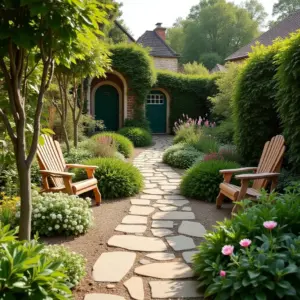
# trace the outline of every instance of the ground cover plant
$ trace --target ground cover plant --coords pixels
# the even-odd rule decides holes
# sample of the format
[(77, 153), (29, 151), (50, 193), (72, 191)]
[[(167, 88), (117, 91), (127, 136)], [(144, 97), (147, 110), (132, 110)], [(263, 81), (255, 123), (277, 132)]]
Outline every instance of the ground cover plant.
[(181, 194), (187, 197), (210, 202), (215, 202), (217, 196), (219, 192), (219, 185), (223, 180), (223, 176), (219, 172), (220, 170), (225, 169), (233, 169), (241, 167), (238, 163), (220, 160), (209, 160), (207, 161), (201, 161), (197, 163), (187, 170), (182, 179), (180, 186)]
[(150, 146), (152, 143), (152, 136), (150, 132), (142, 128), (136, 127), (125, 127), (121, 129), (120, 128), (119, 133), (122, 135), (126, 137), (133, 143), (135, 147), (143, 147)]
[(258, 203), (253, 206), (249, 200), (243, 202), (244, 210), (236, 215), (233, 219), (219, 222), (213, 231), (208, 233), (199, 247), (199, 253), (194, 256), (194, 268), (200, 284), (205, 290), (205, 296), (215, 299), (298, 299), (300, 295), (299, 281), (300, 277), (300, 241), (299, 237), (300, 225), (299, 207), (300, 203), (300, 188), (299, 184), (286, 190), (284, 195), (273, 194), (269, 196), (264, 192)]
[[(93, 165), (98, 167), (95, 171), (94, 175), (98, 182), (98, 186), (103, 198), (106, 199), (112, 199), (132, 196), (140, 192), (143, 187), (143, 178), (139, 170), (130, 163), (122, 161), (116, 158), (93, 158), (82, 163), (88, 165)], [(81, 180), (86, 178), (86, 173), (81, 170), (76, 170), (76, 179)]]

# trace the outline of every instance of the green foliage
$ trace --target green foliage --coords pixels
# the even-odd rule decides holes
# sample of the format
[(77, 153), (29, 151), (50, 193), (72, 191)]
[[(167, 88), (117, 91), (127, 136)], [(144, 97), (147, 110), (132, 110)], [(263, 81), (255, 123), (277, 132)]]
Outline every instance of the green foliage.
[(214, 68), (217, 64), (221, 64), (223, 61), (223, 60), (219, 54), (214, 52), (208, 52), (210, 53), (205, 53), (201, 54), (199, 58), (199, 62), (203, 64), (206, 68), (210, 70)]
[[(141, 174), (138, 169), (131, 164), (120, 160), (115, 158), (94, 158), (84, 162), (84, 164), (98, 166), (98, 167), (95, 171), (95, 176), (98, 181), (98, 186), (104, 199), (110, 199), (128, 197), (133, 196), (141, 191), (143, 187), (143, 178)], [(86, 174), (82, 170), (78, 170), (76, 176), (77, 179), (82, 179), (86, 178)]]
[(124, 123), (124, 127), (137, 127), (142, 128), (150, 132), (151, 131), (150, 128), (150, 124), (148, 120), (146, 119), (140, 120), (130, 119), (126, 119)]
[(219, 150), (218, 154), (222, 156), (224, 160), (229, 161), (237, 162), (241, 162), (241, 158), (237, 151), (236, 146), (230, 145), (224, 145), (220, 147)]
[(133, 44), (119, 44), (111, 48), (112, 68), (125, 76), (128, 82), (128, 87), (132, 94), (132, 95), (136, 96), (136, 104), (134, 108), (134, 119), (141, 121), (144, 121), (145, 117), (144, 109), (144, 105), (146, 97), (147, 96), (156, 80), (156, 75), (154, 67), (153, 61), (148, 52), (148, 51), (139, 45), (131, 43)]
[(209, 70), (202, 64), (195, 61), (192, 63), (188, 63), (183, 65), (184, 72), (185, 74), (194, 75), (209, 76)]
[(237, 82), (237, 89), (233, 104), (234, 108), (235, 134), (235, 140), (238, 151), (246, 164), (257, 164), (263, 149), (265, 142), (280, 132), (280, 122), (275, 108), (276, 103), (277, 83), (275, 77), (277, 67), (274, 63), (274, 57), (278, 50), (279, 43), (267, 48), (262, 46), (256, 47), (241, 72)]
[[(32, 192), (32, 208), (33, 212), (32, 219), (32, 232), (34, 233), (38, 232), (41, 236), (66, 235), (79, 235), (85, 233), (91, 227), (93, 219), (92, 212), (90, 208), (91, 202), (90, 198), (82, 199), (77, 196), (58, 193), (49, 193), (39, 194), (36, 192)], [(20, 205), (17, 205), (17, 210), (16, 214), (17, 222), (20, 215)]]
[(15, 223), (15, 216), (17, 208), (17, 205), (19, 205), (20, 199), (20, 197), (16, 197), (8, 196), (3, 192), (2, 191), (0, 198), (0, 223), (2, 223), (4, 225), (10, 225)]
[(69, 280), (59, 259), (49, 259), (45, 253), (43, 253), (44, 247), (35, 240), (23, 242), (16, 240), (15, 236), (16, 232), (9, 230), (9, 226), (2, 227), (0, 222), (0, 291), (1, 299), (59, 299), (63, 300), (72, 299), (72, 294), (70, 290)]
[(223, 179), (223, 176), (219, 172), (220, 170), (225, 169), (232, 169), (240, 167), (240, 165), (234, 162), (230, 162), (219, 160), (210, 160), (208, 161), (202, 161), (196, 164), (188, 170), (183, 177), (180, 187), (182, 195), (192, 198), (206, 201), (211, 202), (215, 202), (217, 196), (219, 192), (219, 186)]
[(222, 122), (216, 127), (212, 129), (212, 134), (216, 139), (219, 143), (224, 144), (232, 144), (234, 141), (234, 133), (235, 127), (233, 121), (230, 119), (226, 120), (225, 120)]
[(212, 112), (215, 120), (220, 120), (227, 119), (232, 117), (232, 103), (234, 95), (237, 80), (243, 64), (232, 63), (228, 63), (226, 66), (226, 72), (219, 73), (219, 78), (217, 78), (216, 83), (218, 89), (218, 93), (213, 97), (209, 98), (213, 105)]
[(185, 39), (184, 41), (184, 36), (183, 31), (184, 21), (182, 18), (178, 18), (171, 28), (168, 28), (166, 35), (166, 41), (170, 46), (176, 53), (181, 54), (183, 50)]
[(215, 82), (216, 76), (213, 75), (205, 77), (193, 75), (186, 75), (163, 71), (158, 73), (158, 76), (156, 86), (162, 88), (166, 89), (169, 93), (172, 100), (170, 108), (170, 126), (173, 126), (174, 122), (180, 118), (183, 112), (194, 119), (200, 116), (204, 116), (210, 112), (211, 105), (208, 99), (217, 92)]
[[(133, 155), (134, 147), (132, 142), (127, 138), (119, 134), (112, 132), (102, 132), (104, 133), (97, 134), (92, 137), (92, 139), (96, 140), (103, 137), (108, 137), (112, 138), (115, 143), (116, 143), (117, 151), (121, 153), (127, 158), (131, 157)], [(101, 145), (101, 141), (100, 139), (100, 143)]]
[[(289, 188), (284, 195), (268, 195), (264, 193), (259, 202), (252, 206), (250, 201), (245, 200), (243, 205), (245, 209), (230, 220), (219, 222), (213, 232), (209, 232), (199, 247), (199, 252), (194, 259), (194, 269), (199, 278), (200, 284), (206, 289), (205, 296), (218, 299), (297, 299), (300, 295), (299, 285), (300, 251), (299, 233), (300, 229), (300, 213), (298, 208), (300, 204), (299, 184), (297, 188)], [(223, 245), (234, 245), (234, 256), (230, 258), (221, 254)], [(263, 223), (271, 220), (276, 221), (278, 225), (272, 232), (264, 228)], [(252, 240), (250, 248), (242, 248), (239, 243), (244, 238)], [(220, 278), (220, 270), (226, 271), (226, 277)]]
[(214, 153), (218, 152), (219, 148), (219, 144), (218, 143), (213, 137), (205, 135), (201, 135), (197, 141), (195, 142), (190, 142), (188, 143), (199, 151), (205, 153)]
[(137, 147), (143, 147), (150, 146), (152, 143), (152, 136), (150, 132), (144, 129), (136, 127), (125, 127), (121, 129), (120, 128), (119, 133), (122, 135), (126, 137), (133, 142), (134, 146)]
[(72, 252), (64, 246), (60, 245), (47, 245), (43, 250), (43, 254), (51, 261), (59, 261), (62, 265), (64, 269), (64, 273), (68, 278), (67, 283), (72, 286), (77, 286), (86, 274), (85, 267), (87, 261), (82, 255), (75, 252)]
[(81, 147), (77, 148), (71, 148), (70, 152), (64, 152), (64, 156), (66, 163), (75, 163), (79, 164), (83, 161), (93, 157), (91, 151), (88, 150)]
[(164, 162), (168, 161), (170, 156), (174, 153), (181, 150), (195, 151), (196, 150), (195, 148), (191, 146), (186, 144), (187, 143), (178, 143), (176, 144), (171, 146), (167, 148), (164, 152), (163, 156), (163, 160)]
[(262, 27), (265, 25), (265, 21), (268, 16), (268, 14), (265, 9), (263, 4), (259, 1), (261, 0), (248, 0), (244, 2), (243, 3), (244, 8), (248, 11), (249, 14), (251, 19), (255, 21)]
[(279, 113), (281, 118), (288, 147), (289, 161), (298, 172), (300, 169), (300, 158), (299, 154), (300, 148), (300, 93), (299, 82), (300, 74), (299, 70), (300, 64), (300, 53), (299, 49), (300, 41), (300, 34), (298, 33), (293, 35), (283, 43), (282, 48), (280, 48), (277, 57), (277, 62), (279, 65), (277, 77), (279, 82), (279, 87), (277, 103)]
[(190, 126), (188, 127), (182, 126), (176, 132), (176, 134), (173, 140), (174, 145), (175, 144), (182, 143), (195, 142), (198, 140), (201, 133), (200, 129), (195, 128), (194, 126)]
[(298, 0), (278, 0), (273, 6), (273, 16), (277, 16), (279, 21), (284, 19), (293, 13), (300, 9), (300, 1)]

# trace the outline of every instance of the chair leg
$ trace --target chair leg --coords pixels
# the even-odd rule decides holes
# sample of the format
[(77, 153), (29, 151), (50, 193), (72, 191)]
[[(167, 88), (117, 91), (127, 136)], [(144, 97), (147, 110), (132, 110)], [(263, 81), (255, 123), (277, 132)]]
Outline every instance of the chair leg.
[(222, 207), (223, 201), (225, 197), (225, 195), (220, 192), (216, 200), (216, 207), (219, 209)]
[(101, 198), (101, 194), (98, 188), (98, 187), (94, 188), (93, 190), (96, 203), (97, 206), (100, 206), (102, 200)]

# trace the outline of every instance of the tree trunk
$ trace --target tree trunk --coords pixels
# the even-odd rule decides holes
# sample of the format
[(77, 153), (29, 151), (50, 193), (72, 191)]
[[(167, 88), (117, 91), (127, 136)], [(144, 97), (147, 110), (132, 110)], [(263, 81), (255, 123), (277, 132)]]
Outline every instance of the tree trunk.
[(71, 152), (70, 151), (70, 144), (68, 136), (67, 130), (64, 123), (62, 123), (62, 128), (63, 130), (65, 145), (66, 143), (67, 153)]
[(74, 127), (73, 129), (74, 131), (74, 146), (77, 150), (78, 144), (78, 124), (75, 119), (74, 121), (73, 119), (74, 125), (73, 123)]
[(31, 234), (31, 216), (32, 212), (31, 187), (31, 172), (30, 167), (29, 167), (23, 162), (18, 162), (17, 160), (18, 173), (19, 177), (20, 189), (20, 196), (22, 200), (21, 203), (20, 218), (20, 222), (19, 239), (22, 240), (30, 240)]

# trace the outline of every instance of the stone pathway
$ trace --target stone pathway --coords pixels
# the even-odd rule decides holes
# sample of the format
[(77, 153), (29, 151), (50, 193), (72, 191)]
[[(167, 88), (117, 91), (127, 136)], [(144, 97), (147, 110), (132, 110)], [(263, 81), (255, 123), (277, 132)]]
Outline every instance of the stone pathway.
[[(145, 187), (142, 194), (130, 200), (132, 205), (127, 215), (115, 229), (115, 235), (108, 240), (109, 252), (101, 254), (93, 268), (93, 279), (99, 283), (103, 282), (112, 283), (121, 282), (126, 288), (132, 299), (140, 300), (161, 299), (203, 299), (197, 291), (197, 283), (191, 267), (192, 258), (196, 252), (196, 247), (205, 233), (205, 229), (200, 223), (195, 221), (195, 216), (186, 198), (180, 195), (179, 189), (180, 175), (170, 167), (162, 163), (163, 151), (173, 142), (171, 137), (161, 136), (153, 138), (157, 144), (143, 152), (134, 160), (134, 164), (142, 173), (144, 177)], [(85, 296), (85, 300), (126, 300), (123, 296), (118, 295), (93, 293)], [(151, 296), (145, 297), (145, 291), (146, 285), (150, 286)], [(123, 279), (133, 269), (133, 277)]]

